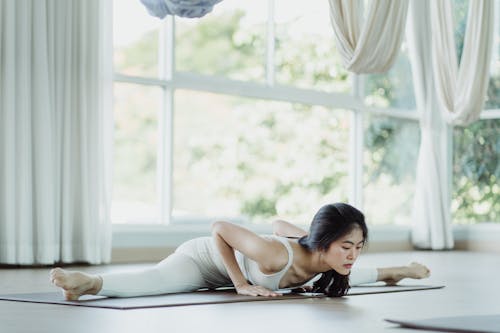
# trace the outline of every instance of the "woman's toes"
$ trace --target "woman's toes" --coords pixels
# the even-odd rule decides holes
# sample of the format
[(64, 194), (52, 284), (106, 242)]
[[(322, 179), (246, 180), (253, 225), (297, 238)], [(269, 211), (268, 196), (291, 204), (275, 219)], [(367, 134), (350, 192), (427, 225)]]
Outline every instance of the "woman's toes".
[(75, 294), (70, 291), (64, 290), (64, 292), (63, 292), (65, 300), (71, 301), (75, 301), (79, 299), (80, 295), (79, 294)]
[(63, 271), (59, 268), (55, 268), (57, 269), (53, 269), (50, 273), (50, 276), (51, 282), (55, 285), (59, 287), (62, 287), (63, 283), (63, 279), (64, 275)]

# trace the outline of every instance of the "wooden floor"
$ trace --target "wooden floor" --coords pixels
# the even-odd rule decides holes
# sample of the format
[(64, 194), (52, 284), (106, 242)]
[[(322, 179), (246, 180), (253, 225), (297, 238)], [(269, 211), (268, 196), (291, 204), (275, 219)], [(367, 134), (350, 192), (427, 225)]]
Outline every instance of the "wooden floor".
[[(118, 310), (0, 301), (0, 333), (45, 332), (49, 333), (105, 332), (109, 333), (182, 332), (250, 332), (254, 333), (273, 332), (280, 333), (303, 332), (417, 332), (385, 322), (383, 318), (410, 319), (419, 319), (446, 316), (500, 314), (500, 254), (446, 251), (442, 252), (408, 252), (363, 254), (357, 263), (361, 266), (399, 265), (417, 261), (427, 264), (432, 269), (432, 276), (425, 283), (447, 285), (444, 289), (399, 293), (353, 296), (336, 299), (316, 299), (255, 302), (130, 310)], [(48, 269), (0, 269), (0, 293), (48, 292), (56, 290), (48, 281)], [(122, 269), (140, 265), (110, 266), (83, 267), (84, 271), (95, 272)]]

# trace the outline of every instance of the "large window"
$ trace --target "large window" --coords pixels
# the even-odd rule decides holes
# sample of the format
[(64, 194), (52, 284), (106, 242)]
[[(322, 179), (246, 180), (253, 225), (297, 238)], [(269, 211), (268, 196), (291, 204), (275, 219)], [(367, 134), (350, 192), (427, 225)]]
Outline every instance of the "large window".
[[(115, 7), (115, 184), (113, 206), (113, 222), (120, 223), (198, 222), (223, 217), (235, 220), (265, 223), (278, 216), (306, 225), (317, 208), (328, 201), (349, 201), (349, 152), (353, 142), (350, 136), (352, 113), (346, 106), (354, 104), (351, 81), (336, 52), (329, 23), (327, 2), (305, 6), (301, 1), (258, 1), (250, 5), (245, 1), (226, 1), (217, 5), (213, 12), (201, 19), (168, 18), (161, 21), (149, 16), (136, 0), (119, 0)], [(132, 12), (141, 18), (134, 20), (127, 16)], [(316, 20), (316, 13), (321, 13), (323, 20)], [(128, 29), (139, 25), (131, 35)], [(336, 96), (328, 92), (343, 93)]]
[(184, 90), (178, 90), (175, 97), (174, 150), (173, 221), (199, 216), (218, 217), (223, 216), (238, 217), (258, 223), (265, 222), (276, 215), (306, 224), (320, 204), (332, 200), (347, 201), (347, 174), (349, 126), (348, 111), (334, 110), (319, 106), (312, 106), (283, 102), (252, 99)]
[[(419, 137), (419, 130), (415, 108), (415, 102), (411, 72), (411, 68), (406, 43), (403, 43), (400, 53), (393, 67), (387, 73), (366, 75), (363, 82), (364, 90), (364, 103), (375, 112), (364, 117), (364, 157), (363, 180), (363, 209), (371, 224), (390, 224), (409, 225), (410, 221), (416, 173), (415, 167), (418, 153)], [(376, 115), (377, 109), (387, 112), (390, 116)]]
[(386, 224), (391, 223), (403, 225), (409, 225), (410, 221), (415, 183), (415, 168), (417, 160), (419, 140), (419, 132), (418, 123), (415, 121), (392, 117), (376, 116), (369, 116), (365, 121), (364, 172), (363, 178), (364, 190), (364, 212), (372, 224)]
[(115, 222), (152, 223), (158, 220), (158, 194), (156, 177), (157, 173), (158, 131), (158, 112), (161, 99), (161, 91), (158, 87), (116, 82), (114, 86), (114, 92), (115, 96), (114, 105), (115, 131), (113, 195), (114, 199), (112, 209), (113, 218)]
[[(370, 224), (409, 224), (415, 183), (415, 167), (420, 137), (407, 48), (405, 42), (393, 69), (384, 74), (353, 76), (344, 69), (335, 45), (326, 2), (305, 3), (298, 0), (226, 0), (216, 5), (213, 12), (200, 19), (167, 18), (162, 20), (149, 16), (139, 0), (115, 0), (114, 12), (115, 120), (114, 191), (112, 210), (112, 222), (143, 224), (166, 223), (199, 223), (221, 218), (244, 222), (267, 223), (277, 216), (306, 225), (321, 204), (338, 201), (349, 201), (363, 210)], [(486, 108), (492, 110), (488, 117), (465, 129), (455, 129), (454, 141), (453, 213), (457, 222), (499, 221), (498, 185), (499, 127), (498, 117), (500, 84), (499, 31), (497, 22), (495, 57)], [(460, 22), (466, 17), (466, 1), (457, 1), (455, 19)], [(481, 155), (477, 155), (477, 147), (486, 151)], [(472, 171), (478, 178), (470, 178)]]

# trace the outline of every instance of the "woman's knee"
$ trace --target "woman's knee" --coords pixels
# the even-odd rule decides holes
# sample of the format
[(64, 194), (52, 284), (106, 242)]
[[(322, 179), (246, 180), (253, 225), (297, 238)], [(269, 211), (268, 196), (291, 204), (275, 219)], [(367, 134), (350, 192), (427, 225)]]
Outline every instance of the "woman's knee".
[(205, 282), (201, 272), (196, 262), (189, 256), (179, 253), (174, 253), (156, 265), (156, 267), (166, 284), (179, 287), (186, 286), (184, 287), (190, 290), (194, 290), (205, 287)]

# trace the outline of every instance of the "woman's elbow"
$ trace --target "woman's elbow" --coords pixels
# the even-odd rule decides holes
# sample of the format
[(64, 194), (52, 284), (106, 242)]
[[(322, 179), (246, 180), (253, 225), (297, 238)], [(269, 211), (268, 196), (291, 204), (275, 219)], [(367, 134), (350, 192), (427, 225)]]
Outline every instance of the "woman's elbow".
[(214, 221), (211, 226), (211, 230), (212, 234), (220, 234), (223, 229), (227, 227), (228, 222), (222, 221)]
[(272, 221), (272, 226), (273, 234), (280, 236), (282, 233), (282, 221), (280, 220), (276, 220)]

